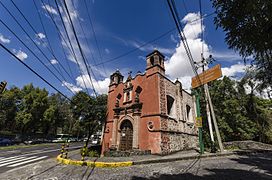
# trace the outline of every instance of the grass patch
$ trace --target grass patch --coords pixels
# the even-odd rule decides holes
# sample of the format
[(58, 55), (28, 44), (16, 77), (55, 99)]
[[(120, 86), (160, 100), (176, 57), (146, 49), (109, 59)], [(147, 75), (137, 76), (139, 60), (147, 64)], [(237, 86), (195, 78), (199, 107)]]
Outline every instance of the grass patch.
[(23, 148), (38, 147), (48, 146), (49, 148), (49, 145), (52, 145), (48, 143), (44, 144), (40, 144), (28, 145), (18, 145), (4, 146), (0, 147), (0, 150), (14, 150)]

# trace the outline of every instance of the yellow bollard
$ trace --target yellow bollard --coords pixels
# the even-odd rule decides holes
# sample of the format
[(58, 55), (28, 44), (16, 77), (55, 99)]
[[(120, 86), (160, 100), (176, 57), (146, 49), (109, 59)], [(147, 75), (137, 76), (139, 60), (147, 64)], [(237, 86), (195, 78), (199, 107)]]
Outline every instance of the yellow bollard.
[(65, 149), (63, 148), (65, 148), (65, 144), (62, 144), (61, 149), (61, 157), (62, 159), (63, 155)]
[(81, 161), (84, 161), (84, 159), (86, 155), (85, 153), (86, 149), (86, 144), (84, 144), (82, 155)]
[(66, 146), (65, 157), (63, 158), (67, 159), (68, 155), (69, 142), (68, 144), (67, 142)]

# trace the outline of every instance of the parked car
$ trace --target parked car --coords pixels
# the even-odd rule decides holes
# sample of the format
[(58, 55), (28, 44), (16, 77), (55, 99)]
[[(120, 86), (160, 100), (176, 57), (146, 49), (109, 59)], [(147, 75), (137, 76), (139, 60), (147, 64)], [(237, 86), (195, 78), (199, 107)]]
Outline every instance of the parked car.
[(51, 142), (66, 142), (66, 141), (70, 142), (71, 140), (70, 141), (70, 136), (67, 134), (57, 134), (57, 136), (51, 140), (53, 141)]
[(0, 146), (6, 146), (14, 144), (13, 143), (10, 139), (6, 138), (0, 138)]

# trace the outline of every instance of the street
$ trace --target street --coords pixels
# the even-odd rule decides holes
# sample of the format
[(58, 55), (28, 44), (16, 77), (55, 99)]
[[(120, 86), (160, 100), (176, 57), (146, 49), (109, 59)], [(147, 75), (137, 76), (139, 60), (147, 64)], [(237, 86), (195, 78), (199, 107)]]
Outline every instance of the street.
[(5, 173), (0, 174), (0, 179), (68, 179), (125, 179), (141, 180), (146, 179), (219, 179), (264, 179), (272, 179), (272, 153), (257, 153), (259, 154), (243, 155), (235, 155), (223, 157), (219, 157), (200, 159), (187, 160), (154, 164), (136, 165), (130, 167), (116, 168), (95, 168), (83, 166), (66, 165), (58, 164), (55, 159), (50, 159), (20, 168), (16, 168)]
[[(17, 148), (14, 150), (0, 150), (0, 173), (2, 173), (12, 169), (15, 168), (27, 165), (33, 163), (51, 158), (54, 158), (60, 153), (61, 145), (60, 143), (52, 143), (50, 144), (41, 144), (24, 148)], [(74, 143), (70, 143), (70, 148), (68, 149), (73, 149), (82, 147), (83, 142), (72, 142)]]

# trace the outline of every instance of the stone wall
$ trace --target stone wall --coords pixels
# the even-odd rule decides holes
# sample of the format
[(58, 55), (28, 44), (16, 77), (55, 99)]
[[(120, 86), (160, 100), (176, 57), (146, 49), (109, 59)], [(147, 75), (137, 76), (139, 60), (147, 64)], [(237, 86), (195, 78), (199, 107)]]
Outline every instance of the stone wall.
[(198, 136), (194, 135), (180, 133), (166, 132), (162, 132), (162, 155), (164, 155), (175, 152), (183, 150), (194, 149), (196, 149), (198, 146)]

